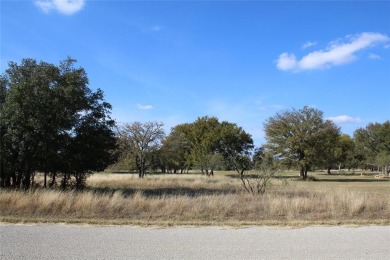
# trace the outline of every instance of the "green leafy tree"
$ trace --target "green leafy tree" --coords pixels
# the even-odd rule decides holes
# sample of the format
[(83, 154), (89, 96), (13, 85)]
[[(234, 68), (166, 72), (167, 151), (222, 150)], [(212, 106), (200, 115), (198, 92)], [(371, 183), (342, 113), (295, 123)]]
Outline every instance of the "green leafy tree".
[(220, 168), (226, 165), (230, 165), (241, 175), (251, 167), (250, 152), (253, 147), (253, 141), (250, 135), (246, 133), (243, 129), (235, 124), (224, 121), (220, 123), (216, 117), (204, 116), (189, 124), (184, 124), (176, 126), (172, 131), (172, 135), (177, 137), (180, 136), (180, 143), (185, 145), (182, 155), (186, 158), (187, 166), (194, 166), (200, 169), (205, 175), (213, 175), (215, 169)]
[(188, 157), (189, 161), (207, 175), (214, 175), (214, 170), (213, 155), (217, 152), (219, 123), (216, 117), (206, 117), (198, 118), (196, 121), (189, 125), (189, 129), (185, 129), (187, 130), (186, 136), (191, 146), (191, 150)]
[(252, 159), (252, 167), (255, 168), (258, 166), (262, 165), (262, 164), (265, 159), (265, 147), (262, 146), (260, 147), (255, 148)]
[(348, 135), (347, 134), (343, 134), (339, 137), (334, 153), (335, 161), (338, 166), (340, 171), (342, 166), (344, 166), (350, 169), (354, 167), (356, 167), (356, 163), (354, 160), (355, 156), (354, 151), (355, 150), (354, 143), (353, 139)]
[(183, 173), (189, 166), (186, 159), (190, 151), (190, 146), (186, 138), (184, 133), (180, 131), (180, 125), (173, 128), (170, 134), (164, 139), (162, 143), (162, 147), (160, 150), (160, 156), (162, 161), (162, 165), (163, 171), (167, 170), (170, 172), (176, 173), (178, 172)]
[(357, 129), (354, 133), (354, 138), (356, 146), (356, 150), (362, 154), (361, 162), (372, 167), (382, 167), (383, 172), (388, 174), (390, 165), (390, 121), (387, 121), (382, 124), (378, 123), (372, 123), (368, 124), (365, 128), (361, 128)]
[[(99, 90), (89, 98), (89, 109), (85, 111), (80, 117), (71, 134), (67, 140), (65, 152), (66, 163), (63, 172), (73, 177), (77, 189), (81, 189), (85, 186), (85, 182), (88, 176), (92, 174), (92, 171), (101, 171), (107, 168), (109, 164), (113, 163), (116, 158), (115, 152), (116, 146), (116, 138), (112, 129), (115, 125), (113, 120), (107, 118), (107, 114), (111, 108), (110, 103), (100, 101), (103, 100), (103, 92)], [(66, 186), (66, 177), (63, 180), (63, 187)]]
[(218, 141), (218, 152), (222, 154), (226, 161), (232, 165), (237, 172), (242, 177), (245, 171), (251, 168), (250, 152), (254, 148), (253, 141), (251, 135), (247, 133), (240, 127), (235, 124), (224, 121), (220, 124), (219, 136)]
[(277, 114), (266, 121), (264, 125), (267, 143), (266, 148), (281, 160), (288, 164), (292, 163), (298, 166), (300, 170), (300, 177), (306, 179), (308, 170), (312, 167), (324, 165), (329, 160), (328, 156), (329, 152), (333, 150), (336, 143), (339, 137), (339, 128), (335, 126), (333, 122), (323, 119), (323, 112), (306, 106), (301, 109), (282, 112)]
[(339, 171), (340, 171), (342, 166), (344, 165), (351, 164), (351, 158), (353, 157), (354, 149), (354, 144), (352, 139), (349, 135), (345, 134), (343, 134), (338, 137), (337, 141), (334, 146), (329, 149), (327, 154), (327, 159), (326, 163), (327, 171), (328, 174), (331, 174), (331, 171), (332, 167), (338, 166)]
[[(108, 156), (95, 161), (83, 162), (84, 167), (71, 163), (73, 157), (79, 154), (87, 157), (95, 151), (106, 151), (112, 148), (115, 143), (113, 131), (114, 121), (109, 118), (109, 114), (111, 107), (103, 98), (103, 94), (100, 90), (94, 92), (88, 88), (88, 78), (83, 68), (74, 68), (75, 60), (68, 58), (57, 66), (44, 62), (38, 62), (33, 59), (25, 59), (19, 64), (10, 61), (9, 67), (1, 79), (2, 90), (5, 90), (6, 95), (1, 107), (2, 144), (1, 155), (1, 172), (0, 176), (2, 186), (11, 186), (17, 188), (29, 188), (34, 182), (34, 176), (37, 171), (45, 173), (44, 186), (46, 186), (46, 176), (51, 175), (53, 185), (57, 174), (63, 176), (64, 186), (72, 177), (81, 176), (96, 169), (100, 169), (112, 161), (112, 157)], [(88, 152), (75, 142), (82, 137), (86, 139), (100, 135), (99, 142), (90, 143)], [(82, 185), (76, 179), (76, 184), (79, 189)], [(87, 131), (86, 125), (90, 126)]]
[(10, 175), (11, 163), (10, 159), (11, 157), (9, 153), (9, 149), (7, 149), (6, 140), (5, 136), (9, 127), (5, 120), (4, 115), (4, 109), (6, 97), (8, 91), (7, 86), (7, 80), (3, 74), (0, 78), (0, 160), (0, 181), (1, 179), (0, 187), (6, 187), (11, 186), (11, 180)]

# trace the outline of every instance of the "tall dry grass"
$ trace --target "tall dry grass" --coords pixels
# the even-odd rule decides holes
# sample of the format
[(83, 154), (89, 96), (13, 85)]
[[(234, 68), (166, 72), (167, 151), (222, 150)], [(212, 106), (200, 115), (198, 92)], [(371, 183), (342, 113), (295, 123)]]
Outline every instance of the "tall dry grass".
[[(316, 223), (379, 223), (390, 223), (390, 200), (388, 196), (384, 196), (339, 190), (320, 190), (314, 191), (292, 185), (275, 187), (262, 196), (255, 196), (241, 192), (192, 195), (170, 195), (152, 196), (146, 195), (140, 190), (130, 195), (124, 194), (121, 190), (108, 193), (97, 193), (93, 191), (81, 192), (46, 190), (39, 190), (31, 192), (25, 192), (10, 190), (0, 190), (0, 213), (1, 219), (11, 219), (34, 220), (55, 222), (59, 221), (72, 222), (82, 219), (82, 221), (104, 223), (128, 223), (157, 224), (161, 223), (180, 224), (229, 224), (233, 223), (260, 224), (265, 223), (292, 224), (301, 222)], [(197, 187), (202, 181), (195, 178), (191, 182)], [(182, 182), (179, 179), (180, 187), (188, 187), (187, 180)], [(235, 189), (236, 182), (226, 181)], [(150, 187), (154, 187), (156, 180), (150, 180)], [(94, 180), (96, 186), (105, 179)], [(128, 184), (135, 185), (139, 182), (135, 181)], [(208, 185), (205, 180), (202, 188)]]
[(223, 176), (216, 176), (212, 178), (198, 174), (191, 174), (175, 175), (171, 174), (163, 175), (147, 175), (142, 179), (137, 176), (139, 175), (125, 174), (96, 174), (87, 179), (87, 184), (89, 187), (96, 188), (123, 189), (169, 189), (167, 188), (176, 189), (181, 189), (185, 188), (190, 189), (207, 189), (231, 191), (236, 190), (241, 190), (240, 183), (238, 180), (231, 178), (227, 178)]

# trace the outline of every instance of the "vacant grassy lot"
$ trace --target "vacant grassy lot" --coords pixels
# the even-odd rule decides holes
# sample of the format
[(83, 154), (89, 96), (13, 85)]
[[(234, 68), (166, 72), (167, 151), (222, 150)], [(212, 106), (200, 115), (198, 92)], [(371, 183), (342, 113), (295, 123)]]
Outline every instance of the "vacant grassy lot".
[(0, 190), (0, 221), (15, 222), (53, 222), (107, 224), (168, 225), (293, 225), (334, 224), (390, 224), (390, 181), (383, 179), (375, 179), (374, 174), (362, 176), (358, 174), (342, 173), (329, 175), (323, 172), (310, 173), (317, 181), (296, 181), (297, 172), (288, 172), (281, 174), (274, 179), (264, 195), (253, 195), (246, 193), (241, 186), (241, 182), (233, 172), (218, 172), (215, 177), (207, 177), (199, 175), (149, 175), (141, 180), (135, 175), (98, 173), (88, 179), (87, 188), (84, 192), (49, 190), (40, 190), (25, 192), (9, 190)]

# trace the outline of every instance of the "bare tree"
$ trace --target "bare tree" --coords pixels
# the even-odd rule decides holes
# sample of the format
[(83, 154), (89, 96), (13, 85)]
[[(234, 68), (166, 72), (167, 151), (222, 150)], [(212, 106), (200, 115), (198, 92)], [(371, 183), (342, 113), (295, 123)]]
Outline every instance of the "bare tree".
[(258, 160), (258, 164), (254, 165), (254, 170), (250, 176), (241, 175), (242, 187), (249, 193), (253, 195), (260, 194), (264, 194), (269, 187), (271, 181), (274, 177), (275, 174), (279, 171), (280, 165), (276, 162), (271, 154), (267, 153), (268, 154), (263, 154), (261, 160)]
[(158, 149), (165, 135), (162, 122), (147, 122), (143, 123), (139, 122), (135, 122), (131, 123), (127, 123), (122, 126), (119, 131), (119, 136), (120, 144), (125, 154), (131, 156), (134, 160), (139, 173), (139, 177), (143, 178), (148, 167), (151, 161), (150, 157), (156, 149)]

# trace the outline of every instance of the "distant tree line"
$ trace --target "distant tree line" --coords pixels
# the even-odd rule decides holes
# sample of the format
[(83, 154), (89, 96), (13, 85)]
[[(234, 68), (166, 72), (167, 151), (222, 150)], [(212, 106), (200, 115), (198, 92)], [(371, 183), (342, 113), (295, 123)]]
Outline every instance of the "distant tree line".
[(147, 171), (154, 172), (184, 173), (191, 169), (199, 169), (203, 174), (212, 176), (215, 170), (235, 170), (242, 178), (246, 170), (263, 168), (271, 162), (282, 168), (299, 169), (301, 179), (306, 179), (309, 170), (324, 169), (330, 174), (332, 169), (339, 169), (344, 168), (352, 170), (359, 168), (375, 170), (382, 170), (384, 174), (388, 174), (390, 170), (390, 122), (370, 124), (365, 128), (356, 129), (353, 138), (346, 134), (342, 134), (339, 128), (332, 121), (323, 119), (323, 113), (317, 109), (306, 106), (299, 110), (293, 109), (279, 113), (267, 120), (264, 124), (264, 129), (267, 143), (255, 149), (251, 135), (235, 124), (225, 121), (221, 122), (215, 117), (202, 117), (191, 123), (181, 124), (173, 127), (169, 135), (165, 136), (162, 122), (149, 122), (143, 123), (137, 122), (126, 124), (120, 128), (118, 137), (120, 158), (118, 164), (114, 167), (131, 170), (137, 170), (142, 178)]
[(26, 58), (19, 64), (10, 61), (9, 67), (0, 78), (0, 187), (30, 189), (35, 183), (35, 173), (43, 173), (43, 187), (59, 186), (65, 189), (70, 186), (80, 189), (84, 187), (86, 179), (95, 171), (101, 171), (109, 167), (116, 170), (137, 171), (141, 179), (149, 172), (176, 173), (185, 173), (192, 169), (197, 169), (206, 175), (213, 176), (215, 170), (235, 170), (242, 180), (247, 170), (280, 167), (299, 170), (301, 179), (306, 179), (308, 171), (316, 169), (326, 169), (330, 175), (333, 168), (344, 168), (351, 169), (362, 168), (382, 170), (385, 175), (390, 173), (390, 120), (383, 123), (370, 123), (364, 128), (357, 129), (352, 137), (341, 133), (339, 128), (332, 122), (323, 118), (323, 111), (306, 106), (300, 109), (293, 109), (281, 112), (267, 119), (264, 125), (266, 142), (263, 146), (255, 148), (252, 137), (233, 122), (220, 121), (215, 117), (200, 117), (192, 123), (184, 123), (173, 127), (167, 136), (164, 131), (162, 122), (134, 122), (116, 126), (114, 121), (110, 117), (111, 105), (105, 101), (102, 90), (92, 91), (88, 86), (88, 78), (83, 68), (74, 68), (75, 60), (69, 58), (61, 62), (59, 66)]
[(169, 135), (165, 136), (163, 129), (163, 123), (155, 122), (145, 122), (147, 123), (136, 122), (123, 125), (118, 132), (118, 140), (121, 157), (119, 161), (123, 168), (136, 169), (139, 173), (139, 177), (143, 178), (147, 169), (154, 171), (177, 173), (182, 173), (194, 168), (198, 169), (203, 173), (209, 176), (213, 176), (215, 169), (230, 169), (235, 170), (242, 175), (244, 171), (251, 168), (251, 151), (254, 147), (251, 135), (247, 133), (240, 127), (235, 124), (225, 121), (221, 122), (215, 117), (209, 117), (205, 116), (192, 123), (181, 124), (173, 127)]

